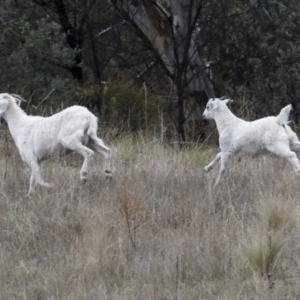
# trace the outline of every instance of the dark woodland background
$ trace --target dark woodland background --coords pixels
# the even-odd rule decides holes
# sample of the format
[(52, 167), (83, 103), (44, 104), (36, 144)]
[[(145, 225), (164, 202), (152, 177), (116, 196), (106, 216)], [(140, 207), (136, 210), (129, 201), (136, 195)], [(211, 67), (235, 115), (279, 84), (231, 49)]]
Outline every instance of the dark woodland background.
[(28, 113), (46, 115), (73, 104), (85, 105), (100, 117), (100, 122), (116, 136), (125, 131), (163, 131), (167, 141), (204, 141), (209, 135), (206, 124), (201, 119), (201, 114), (208, 98), (226, 95), (235, 100), (232, 109), (242, 117), (252, 119), (278, 113), (282, 106), (292, 102), (294, 110), (292, 116), (295, 127), (299, 122), (299, 56), (300, 28), (299, 23), (300, 1), (271, 1), (252, 0), (248, 1), (190, 0), (155, 1), (151, 0), (118, 1), (98, 0), (2, 0), (0, 16), (0, 63), (1, 67), (0, 80), (1, 92), (18, 93), (29, 102), (23, 107)]

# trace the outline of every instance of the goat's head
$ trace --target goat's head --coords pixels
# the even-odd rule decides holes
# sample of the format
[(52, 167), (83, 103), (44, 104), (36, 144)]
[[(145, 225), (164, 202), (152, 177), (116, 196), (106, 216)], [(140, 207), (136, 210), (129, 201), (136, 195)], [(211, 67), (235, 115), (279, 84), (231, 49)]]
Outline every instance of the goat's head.
[(1, 93), (0, 96), (0, 117), (2, 117), (7, 109), (8, 106), (10, 101), (11, 101), (12, 97), (7, 93)]
[(9, 103), (16, 103), (19, 107), (20, 105), (22, 100), (23, 101), (27, 102), (24, 99), (17, 95), (16, 94), (0, 93), (0, 117), (3, 117), (8, 107)]
[(227, 96), (225, 100), (224, 97), (220, 97), (222, 98), (213, 98), (209, 99), (209, 100), (203, 113), (203, 118), (208, 119), (214, 119), (216, 109), (221, 105), (225, 105), (229, 102), (232, 102), (233, 100), (227, 98)]

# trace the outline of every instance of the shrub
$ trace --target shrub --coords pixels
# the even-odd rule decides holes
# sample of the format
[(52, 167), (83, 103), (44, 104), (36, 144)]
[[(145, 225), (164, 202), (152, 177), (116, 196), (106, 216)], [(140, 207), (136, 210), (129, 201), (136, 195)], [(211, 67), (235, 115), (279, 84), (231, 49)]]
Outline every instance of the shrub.
[(155, 96), (154, 91), (149, 89), (145, 84), (142, 86), (138, 87), (132, 84), (129, 78), (123, 74), (118, 74), (116, 77), (109, 81), (107, 85), (103, 90), (103, 117), (111, 124), (118, 127), (120, 129), (127, 128), (134, 132), (141, 130), (146, 130), (153, 129), (154, 127), (159, 121), (165, 103), (162, 97)]

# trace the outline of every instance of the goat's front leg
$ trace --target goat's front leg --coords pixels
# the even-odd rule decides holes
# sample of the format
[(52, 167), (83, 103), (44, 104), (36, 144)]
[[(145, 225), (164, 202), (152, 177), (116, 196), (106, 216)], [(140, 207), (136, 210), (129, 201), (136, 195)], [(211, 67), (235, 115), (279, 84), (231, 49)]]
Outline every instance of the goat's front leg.
[(35, 175), (33, 171), (32, 172), (30, 178), (30, 182), (28, 194), (27, 192), (26, 197), (29, 197), (34, 191), (35, 186), (36, 184)]
[(53, 186), (51, 183), (46, 182), (42, 179), (41, 170), (38, 160), (34, 158), (30, 162), (31, 171), (30, 184), (29, 190), (27, 194), (27, 196), (30, 196), (34, 191), (35, 185), (38, 184), (39, 184), (45, 187), (49, 188)]
[(205, 172), (209, 172), (220, 159), (221, 157), (221, 152), (219, 152), (216, 156), (214, 160), (205, 167), (204, 170)]
[(223, 176), (227, 168), (230, 161), (231, 155), (233, 155), (229, 152), (222, 152), (220, 153), (221, 161), (221, 165), (219, 173), (216, 181), (214, 186), (216, 187), (222, 180), (223, 178)]

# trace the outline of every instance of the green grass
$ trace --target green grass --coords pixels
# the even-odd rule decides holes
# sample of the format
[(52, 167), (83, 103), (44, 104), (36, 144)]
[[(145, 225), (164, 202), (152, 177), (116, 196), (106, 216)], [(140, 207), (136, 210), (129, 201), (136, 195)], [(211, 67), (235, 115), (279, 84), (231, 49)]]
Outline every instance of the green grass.
[[(91, 168), (89, 181), (84, 185), (80, 185), (79, 174), (81, 158), (76, 155), (68, 156), (64, 162), (55, 157), (51, 158), (43, 164), (44, 179), (55, 184), (51, 190), (39, 186), (32, 198), (23, 198), (28, 188), (30, 174), (23, 164), (13, 144), (0, 143), (0, 231), (0, 299), (6, 299), (170, 299), (300, 299), (300, 241), (298, 227), (299, 218), (298, 201), (300, 195), (299, 180), (294, 175), (290, 166), (280, 159), (273, 157), (246, 158), (239, 162), (234, 160), (221, 185), (214, 191), (212, 187), (218, 173), (218, 165), (208, 175), (202, 171), (216, 153), (214, 149), (204, 149), (195, 145), (180, 152), (175, 146), (162, 145), (156, 140), (128, 137), (106, 143), (112, 148), (114, 180), (109, 184), (105, 182), (102, 157), (96, 157)], [(270, 289), (266, 276), (271, 271), (273, 276), (274, 286)]]

